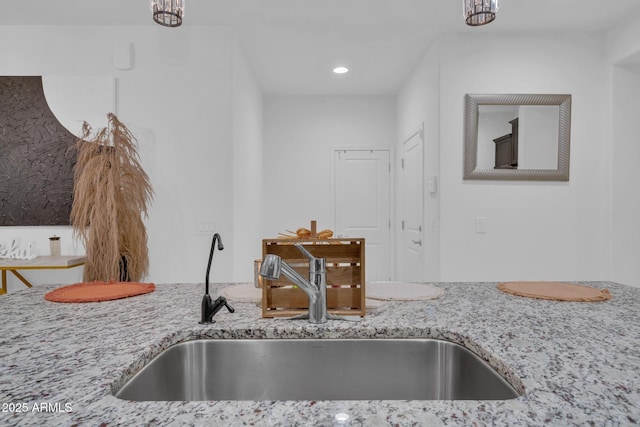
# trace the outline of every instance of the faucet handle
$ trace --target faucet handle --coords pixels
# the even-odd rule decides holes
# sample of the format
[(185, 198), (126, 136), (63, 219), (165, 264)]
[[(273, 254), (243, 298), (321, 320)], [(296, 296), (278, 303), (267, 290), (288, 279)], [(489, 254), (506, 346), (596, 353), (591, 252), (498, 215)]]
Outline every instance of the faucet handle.
[(294, 245), (299, 249), (301, 253), (309, 259), (309, 268), (310, 274), (321, 272), (326, 272), (326, 258), (319, 258), (315, 257), (301, 244), (298, 243)]
[(235, 309), (228, 303), (226, 298), (223, 296), (219, 296), (214, 303), (214, 306), (218, 305), (224, 305), (230, 314), (235, 312)]
[(295, 245), (303, 255), (309, 259), (311, 261), (315, 259), (316, 259), (302, 244), (298, 243), (295, 244)]
[(205, 294), (202, 301), (201, 314), (201, 319), (200, 324), (204, 324), (215, 323), (213, 318), (218, 311), (219, 311), (224, 305), (231, 314), (236, 310), (227, 302), (226, 297), (220, 296), (213, 302), (209, 294)]

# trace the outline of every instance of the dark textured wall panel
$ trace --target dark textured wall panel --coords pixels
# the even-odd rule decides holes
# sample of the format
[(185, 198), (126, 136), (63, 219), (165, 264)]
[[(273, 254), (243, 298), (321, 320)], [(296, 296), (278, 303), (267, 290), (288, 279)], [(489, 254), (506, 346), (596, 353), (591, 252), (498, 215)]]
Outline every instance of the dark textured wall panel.
[(49, 109), (44, 95), (41, 76), (0, 77), (0, 225), (68, 225), (72, 202), (73, 184), (73, 168), (75, 164), (76, 152), (70, 149), (76, 138), (60, 123)]

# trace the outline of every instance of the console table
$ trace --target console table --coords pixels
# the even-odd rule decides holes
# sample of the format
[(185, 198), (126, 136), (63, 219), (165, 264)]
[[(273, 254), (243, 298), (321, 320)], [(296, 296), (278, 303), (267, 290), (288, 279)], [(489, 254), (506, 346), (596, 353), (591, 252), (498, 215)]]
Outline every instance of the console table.
[(7, 270), (14, 275), (28, 287), (32, 287), (32, 284), (21, 275), (17, 270), (61, 269), (67, 269), (83, 265), (85, 262), (85, 256), (40, 256), (30, 260), (10, 259), (0, 259), (0, 268), (2, 276), (2, 287), (0, 290), (0, 295), (7, 293)]

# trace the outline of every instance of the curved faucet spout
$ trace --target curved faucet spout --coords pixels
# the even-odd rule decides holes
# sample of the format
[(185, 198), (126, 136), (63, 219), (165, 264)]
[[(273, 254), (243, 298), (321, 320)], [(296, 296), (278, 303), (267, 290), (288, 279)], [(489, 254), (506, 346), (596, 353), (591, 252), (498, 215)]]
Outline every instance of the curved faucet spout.
[(214, 252), (217, 241), (218, 250), (223, 250), (224, 248), (221, 237), (218, 233), (215, 233), (213, 237), (210, 252), (206, 274), (205, 280), (206, 288), (205, 294), (209, 295), (209, 278), (212, 262)]
[(315, 304), (318, 297), (318, 290), (316, 286), (304, 278), (288, 264), (282, 261), (282, 273), (291, 281), (304, 291), (308, 295), (310, 305)]

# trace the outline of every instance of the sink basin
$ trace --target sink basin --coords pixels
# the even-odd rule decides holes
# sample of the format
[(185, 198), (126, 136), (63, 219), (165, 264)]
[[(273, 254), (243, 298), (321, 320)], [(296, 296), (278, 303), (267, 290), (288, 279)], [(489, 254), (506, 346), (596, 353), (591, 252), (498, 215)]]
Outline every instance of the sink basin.
[(274, 400), (442, 400), (466, 399), (479, 400), (511, 399), (519, 396), (515, 389), (489, 365), (466, 348), (452, 342), (430, 339), (220, 339), (187, 341), (168, 348), (144, 367), (115, 394), (117, 398), (140, 401)]

